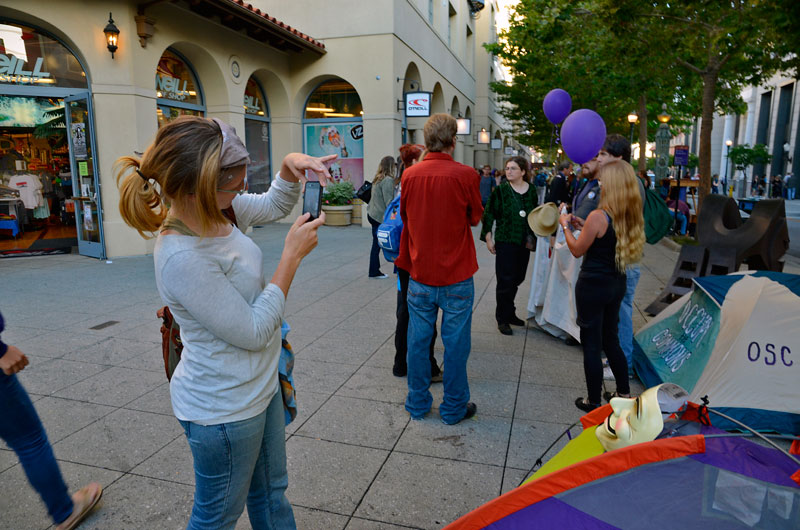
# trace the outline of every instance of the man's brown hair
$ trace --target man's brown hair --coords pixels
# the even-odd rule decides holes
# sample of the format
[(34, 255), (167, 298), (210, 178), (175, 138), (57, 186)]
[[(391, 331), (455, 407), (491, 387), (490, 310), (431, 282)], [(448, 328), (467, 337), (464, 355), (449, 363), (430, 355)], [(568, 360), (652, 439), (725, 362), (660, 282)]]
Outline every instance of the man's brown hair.
[(424, 126), (424, 130), (425, 146), (429, 152), (440, 152), (453, 146), (455, 141), (455, 137), (457, 130), (457, 123), (456, 119), (448, 114), (442, 113), (432, 115)]

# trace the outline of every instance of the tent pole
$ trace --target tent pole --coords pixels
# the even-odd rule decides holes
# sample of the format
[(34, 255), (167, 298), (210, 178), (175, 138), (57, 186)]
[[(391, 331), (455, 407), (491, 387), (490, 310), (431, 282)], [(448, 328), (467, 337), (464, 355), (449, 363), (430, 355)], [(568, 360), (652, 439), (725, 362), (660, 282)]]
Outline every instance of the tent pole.
[[(765, 436), (741, 422), (731, 417), (713, 409), (706, 407), (707, 410), (716, 414), (727, 420), (728, 420), (740, 426), (754, 434), (755, 436), (760, 438), (774, 447), (791, 459), (797, 464), (800, 465), (800, 461), (787, 451), (782, 448)], [(704, 399), (706, 403), (708, 402)]]

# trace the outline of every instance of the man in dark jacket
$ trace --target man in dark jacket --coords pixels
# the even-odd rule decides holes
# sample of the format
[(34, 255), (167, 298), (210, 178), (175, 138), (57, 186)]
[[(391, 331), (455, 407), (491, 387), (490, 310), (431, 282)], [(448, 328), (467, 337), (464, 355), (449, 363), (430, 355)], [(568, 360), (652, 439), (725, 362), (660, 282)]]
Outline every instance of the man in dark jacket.
[(547, 195), (546, 194), (545, 202), (553, 202), (557, 205), (564, 203), (569, 203), (569, 199), (568, 178), (571, 171), (571, 164), (568, 162), (563, 162), (558, 166), (559, 172), (550, 183)]

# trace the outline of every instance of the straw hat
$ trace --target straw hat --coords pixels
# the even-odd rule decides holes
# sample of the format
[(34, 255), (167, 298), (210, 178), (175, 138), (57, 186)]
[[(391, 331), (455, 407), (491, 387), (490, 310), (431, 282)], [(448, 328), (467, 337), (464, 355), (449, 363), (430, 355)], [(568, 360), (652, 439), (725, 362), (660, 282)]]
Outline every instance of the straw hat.
[(559, 214), (557, 207), (553, 201), (539, 206), (530, 212), (528, 216), (528, 224), (536, 236), (550, 236), (555, 232), (558, 226)]

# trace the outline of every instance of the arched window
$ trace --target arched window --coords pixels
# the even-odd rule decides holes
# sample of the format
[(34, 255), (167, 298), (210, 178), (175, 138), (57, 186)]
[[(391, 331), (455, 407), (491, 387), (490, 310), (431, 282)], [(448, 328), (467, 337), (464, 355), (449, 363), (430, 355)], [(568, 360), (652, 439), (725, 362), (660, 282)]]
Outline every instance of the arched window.
[(363, 112), (360, 97), (353, 86), (340, 78), (322, 83), (311, 95), (306, 103), (304, 125), (304, 140), (305, 152), (313, 156), (323, 156), (336, 153), (339, 157), (330, 167), (331, 176), (337, 181), (351, 181), (356, 190), (364, 183), (363, 154), (363, 127), (362, 120)]
[(33, 28), (11, 22), (0, 21), (0, 85), (24, 85), (41, 87), (88, 88), (88, 84), (84, 70), (72, 52), (55, 39)]
[(248, 180), (250, 193), (262, 193), (268, 190), (271, 181), (270, 128), (269, 110), (264, 92), (256, 79), (251, 76), (246, 85), (243, 104), (245, 112), (245, 141), (247, 149), (250, 153), (251, 163), (248, 167)]
[(204, 116), (205, 108), (200, 85), (192, 68), (188, 61), (173, 49), (167, 49), (161, 57), (158, 64), (155, 80), (157, 95), (157, 108), (159, 127), (183, 115)]

